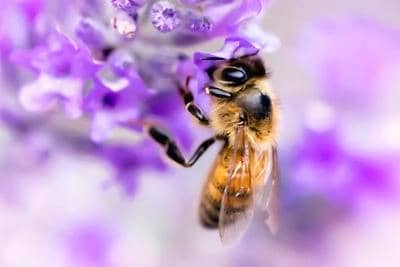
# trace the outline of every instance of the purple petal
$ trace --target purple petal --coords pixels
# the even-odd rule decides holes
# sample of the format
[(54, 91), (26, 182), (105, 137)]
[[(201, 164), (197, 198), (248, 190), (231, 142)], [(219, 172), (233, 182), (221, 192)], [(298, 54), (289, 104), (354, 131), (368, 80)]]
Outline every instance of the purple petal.
[(63, 34), (57, 31), (53, 31), (48, 37), (44, 45), (38, 46), (31, 50), (23, 50), (15, 51), (10, 58), (16, 63), (26, 67), (37, 73), (42, 72), (59, 77), (72, 76), (82, 78), (90, 77), (96, 73), (102, 65), (94, 61), (89, 50), (85, 47), (79, 47)]
[(248, 55), (256, 55), (259, 50), (256, 46), (247, 40), (243, 38), (237, 37), (231, 37), (226, 39), (223, 48), (217, 52), (213, 53), (204, 53), (198, 52), (194, 54), (194, 61), (197, 66), (204, 70), (225, 60), (236, 58)]
[(149, 99), (146, 104), (147, 108), (145, 116), (156, 118), (160, 122), (158, 126), (162, 129), (166, 129), (170, 134), (185, 151), (189, 151), (193, 144), (193, 138), (197, 129), (193, 129), (193, 122), (184, 107), (182, 100), (177, 91), (171, 91), (158, 94)]
[(79, 118), (82, 114), (82, 95), (83, 83), (80, 79), (72, 78), (58, 78), (44, 74), (41, 74), (38, 79), (22, 87), (19, 96), (20, 101), (24, 108), (33, 112), (41, 112), (48, 111), (54, 108), (57, 103), (62, 106), (67, 116), (71, 118)]
[(282, 202), (285, 231), (289, 231), (292, 238), (308, 240), (311, 233), (314, 240), (316, 234), (318, 238), (335, 223), (339, 222), (358, 211), (360, 207), (371, 201), (388, 201), (388, 199), (397, 201), (398, 191), (397, 162), (400, 156), (376, 155), (360, 155), (341, 144), (341, 136), (336, 128), (325, 132), (305, 131), (297, 146), (288, 149), (297, 153), (292, 154), (289, 161), (283, 160), (281, 177), (287, 177), (288, 184), (283, 184)]
[(159, 171), (163, 171), (167, 168), (161, 157), (157, 146), (152, 140), (147, 140), (133, 146), (106, 146), (100, 149), (100, 155), (110, 162), (115, 169), (116, 176), (115, 177), (115, 182), (120, 185), (125, 192), (132, 195), (136, 190), (138, 176), (143, 172), (150, 169)]
[(260, 0), (241, 0), (240, 2), (234, 1), (225, 5), (212, 7), (206, 10), (205, 16), (212, 18), (214, 26), (208, 36), (221, 36), (231, 34), (229, 35), (235, 34), (241, 25), (242, 24), (247, 21), (257, 17), (260, 13), (262, 9), (264, 3)]
[(293, 156), (294, 162), (292, 162), (293, 169), (292, 177), (302, 187), (315, 192), (319, 192), (330, 198), (346, 202), (355, 204), (357, 199), (369, 193), (373, 196), (384, 192), (390, 196), (391, 188), (395, 181), (392, 172), (395, 166), (391, 160), (383, 159), (378, 156), (372, 156), (368, 159), (362, 156), (358, 155), (353, 151), (347, 151), (343, 145), (339, 142), (339, 137), (337, 133), (332, 131), (317, 133), (308, 131), (305, 134), (301, 144), (293, 150), (298, 152)]
[(107, 42), (102, 29), (100, 25), (95, 21), (93, 19), (85, 18), (80, 21), (75, 31), (76, 36), (81, 40), (89, 47), (93, 49), (101, 49), (107, 46)]
[(145, 0), (111, 0), (113, 6), (129, 14), (132, 14), (136, 12), (138, 8), (142, 6), (145, 2)]
[(142, 102), (146, 100), (150, 95), (150, 91), (145, 86), (143, 82), (137, 74), (133, 76), (126, 78), (127, 84), (118, 90), (113, 90), (106, 86), (99, 80), (95, 80), (94, 86), (84, 100), (85, 111), (92, 115), (91, 136), (92, 140), (98, 142), (103, 141), (109, 137), (113, 130), (118, 127), (127, 127), (131, 128), (131, 124), (141, 118), (142, 110)]

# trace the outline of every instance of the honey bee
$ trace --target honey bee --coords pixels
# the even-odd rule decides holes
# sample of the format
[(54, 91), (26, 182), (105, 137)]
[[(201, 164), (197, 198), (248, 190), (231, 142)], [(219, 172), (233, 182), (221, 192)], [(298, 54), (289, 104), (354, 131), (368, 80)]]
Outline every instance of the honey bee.
[(149, 127), (149, 135), (164, 147), (167, 156), (174, 161), (185, 167), (191, 167), (209, 147), (218, 140), (222, 140), (223, 144), (205, 183), (202, 191), (199, 209), (200, 222), (204, 226), (211, 229), (218, 228), (221, 240), (225, 242), (233, 241), (241, 236), (248, 225), (254, 213), (256, 207), (260, 205), (266, 208), (268, 213), (267, 223), (273, 233), (277, 230), (278, 222), (278, 204), (279, 182), (276, 139), (279, 116), (278, 101), (269, 84), (269, 76), (260, 57), (253, 55), (228, 60), (221, 58), (206, 58), (202, 60), (212, 60), (218, 63), (206, 70), (212, 82), (204, 90), (211, 98), (212, 110), (208, 117), (195, 105), (193, 96), (186, 86), (178, 88), (187, 109), (200, 123), (211, 126), (216, 135), (204, 141), (189, 160), (185, 160), (176, 143), (164, 133), (155, 127)]

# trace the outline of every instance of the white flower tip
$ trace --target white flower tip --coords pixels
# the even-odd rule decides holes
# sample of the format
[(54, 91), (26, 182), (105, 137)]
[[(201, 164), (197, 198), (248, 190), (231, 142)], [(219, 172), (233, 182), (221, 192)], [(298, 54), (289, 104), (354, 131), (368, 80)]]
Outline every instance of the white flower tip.
[(82, 114), (81, 106), (82, 100), (82, 80), (71, 78), (58, 78), (42, 73), (36, 80), (22, 87), (19, 94), (19, 101), (26, 110), (33, 112), (42, 112), (50, 110), (56, 107), (59, 102), (62, 106), (67, 116), (71, 118), (79, 118)]

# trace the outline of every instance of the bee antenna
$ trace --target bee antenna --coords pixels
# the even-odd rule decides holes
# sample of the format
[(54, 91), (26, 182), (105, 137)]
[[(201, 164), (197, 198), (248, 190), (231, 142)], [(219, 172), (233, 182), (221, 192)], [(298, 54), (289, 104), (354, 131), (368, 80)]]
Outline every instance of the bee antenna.
[(204, 61), (219, 60), (225, 60), (227, 59), (215, 56), (210, 56), (212, 57), (207, 57), (200, 59)]

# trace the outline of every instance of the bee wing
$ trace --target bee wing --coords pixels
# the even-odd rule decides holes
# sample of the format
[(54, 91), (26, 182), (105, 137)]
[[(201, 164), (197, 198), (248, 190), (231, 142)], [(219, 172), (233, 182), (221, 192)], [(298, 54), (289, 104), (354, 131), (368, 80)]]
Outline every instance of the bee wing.
[(264, 154), (260, 154), (259, 158), (256, 162), (259, 164), (262, 164), (259, 162), (264, 162), (265, 169), (259, 172), (255, 180), (255, 193), (255, 197), (257, 202), (261, 207), (263, 209), (267, 211), (267, 216), (266, 222), (269, 228), (272, 233), (276, 233), (278, 231), (279, 223), (279, 206), (280, 184), (279, 167), (278, 160), (277, 149), (276, 145), (272, 145)]
[(245, 134), (245, 127), (238, 127), (236, 134), (235, 143), (233, 146), (233, 153), (228, 168), (229, 175), (227, 181), (226, 186), (223, 193), (219, 218), (219, 229), (220, 237), (223, 243), (230, 243), (239, 238), (247, 227), (254, 213), (254, 196), (253, 191), (251, 163), (253, 154)]
[(272, 182), (272, 187), (268, 198), (267, 205), (268, 217), (266, 222), (270, 229), (272, 233), (277, 233), (279, 226), (280, 216), (279, 212), (280, 206), (280, 178), (278, 158), (277, 152), (277, 148), (275, 147), (273, 148), (272, 167), (271, 177), (270, 179)]

